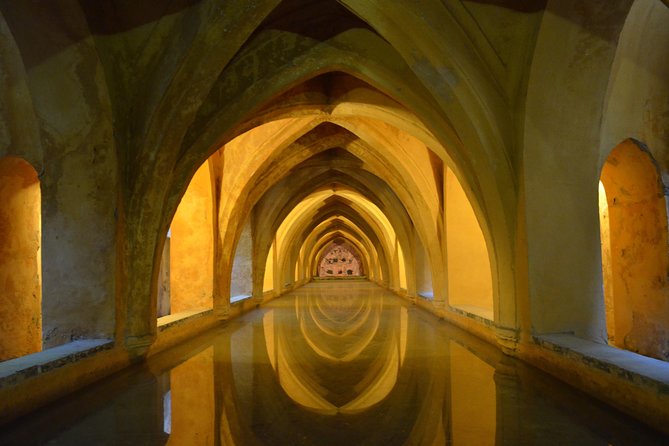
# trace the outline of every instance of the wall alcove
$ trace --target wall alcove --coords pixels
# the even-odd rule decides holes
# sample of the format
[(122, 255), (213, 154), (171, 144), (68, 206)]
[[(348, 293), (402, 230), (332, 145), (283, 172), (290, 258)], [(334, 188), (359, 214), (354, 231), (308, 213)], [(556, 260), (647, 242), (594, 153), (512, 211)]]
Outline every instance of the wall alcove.
[(602, 169), (599, 189), (600, 231), (601, 236), (603, 281), (607, 328), (609, 344), (664, 360), (669, 359), (669, 313), (667, 277), (667, 215), (662, 183), (656, 166), (650, 153), (638, 142), (628, 139), (616, 146), (609, 155)]
[(41, 274), (41, 200), (40, 183), (36, 171), (27, 161), (17, 157), (0, 157), (0, 287), (0, 361), (6, 360), (41, 351), (42, 347)]

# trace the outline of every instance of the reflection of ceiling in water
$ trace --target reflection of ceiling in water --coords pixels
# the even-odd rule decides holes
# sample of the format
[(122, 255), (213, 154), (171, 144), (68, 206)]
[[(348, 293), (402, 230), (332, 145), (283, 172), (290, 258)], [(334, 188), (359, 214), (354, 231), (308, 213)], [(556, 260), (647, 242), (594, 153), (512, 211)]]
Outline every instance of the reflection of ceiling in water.
[[(370, 296), (340, 294), (336, 295), (297, 296), (295, 300), (295, 312), (277, 313), (272, 309), (263, 316), (263, 328), (268, 357), (282, 388), (293, 401), (306, 408), (322, 414), (355, 413), (366, 409), (382, 401), (395, 386), (406, 353), (408, 313), (405, 307), (395, 308), (390, 317), (381, 300)], [(333, 371), (338, 373), (337, 379), (332, 379)], [(286, 316), (295, 320), (286, 321)], [(277, 317), (282, 319), (278, 324)]]

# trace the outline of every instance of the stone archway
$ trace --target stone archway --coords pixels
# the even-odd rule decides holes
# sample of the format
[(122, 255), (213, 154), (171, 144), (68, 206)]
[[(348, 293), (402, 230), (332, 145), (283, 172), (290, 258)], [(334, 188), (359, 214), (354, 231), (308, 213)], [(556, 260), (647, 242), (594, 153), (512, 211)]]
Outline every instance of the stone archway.
[(613, 329), (613, 333), (609, 333), (609, 342), (619, 347), (662, 359), (669, 359), (669, 287), (666, 276), (669, 263), (667, 252), (667, 215), (663, 188), (657, 168), (650, 154), (636, 141), (629, 139), (621, 143), (612, 150), (602, 169), (600, 194), (604, 191), (605, 197), (600, 196), (600, 211), (605, 304), (608, 329)]
[(42, 316), (41, 303), (42, 299), (41, 268), (41, 199), (40, 182), (36, 171), (27, 161), (17, 157), (0, 158), (0, 328), (0, 361), (6, 360), (37, 352), (42, 350)]

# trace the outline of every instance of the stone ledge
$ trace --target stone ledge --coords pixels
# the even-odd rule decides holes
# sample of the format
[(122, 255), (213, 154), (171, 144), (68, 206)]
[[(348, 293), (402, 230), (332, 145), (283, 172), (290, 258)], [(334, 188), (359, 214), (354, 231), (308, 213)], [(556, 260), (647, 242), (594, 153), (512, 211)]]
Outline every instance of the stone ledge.
[(428, 300), (433, 301), (434, 299), (434, 293), (432, 292), (418, 292), (417, 295), (419, 297)]
[(0, 388), (15, 385), (24, 379), (28, 379), (78, 361), (91, 356), (101, 351), (111, 349), (115, 343), (111, 340), (107, 339), (94, 339), (92, 340), (80, 340), (14, 359), (0, 363)]
[(582, 339), (570, 334), (550, 334), (532, 337), (536, 344), (558, 354), (579, 360), (588, 365), (625, 380), (647, 387), (653, 388), (660, 393), (669, 395), (669, 363), (659, 360), (647, 357), (628, 351)]
[(367, 276), (328, 276), (326, 277), (312, 277), (312, 281), (316, 282), (339, 281), (368, 281)]
[(252, 297), (252, 294), (244, 294), (242, 295), (234, 296), (230, 298), (230, 303), (232, 304), (248, 299)]
[[(493, 312), (479, 307), (459, 305), (457, 306), (448, 306), (449, 310), (460, 315), (473, 319), (482, 324), (492, 328), (495, 326)], [(486, 316), (482, 315), (486, 313)]]
[(197, 309), (195, 310), (187, 311), (165, 316), (158, 318), (157, 327), (158, 325), (158, 331), (161, 332), (172, 327), (180, 325), (189, 321), (210, 315), (213, 315), (213, 309)]

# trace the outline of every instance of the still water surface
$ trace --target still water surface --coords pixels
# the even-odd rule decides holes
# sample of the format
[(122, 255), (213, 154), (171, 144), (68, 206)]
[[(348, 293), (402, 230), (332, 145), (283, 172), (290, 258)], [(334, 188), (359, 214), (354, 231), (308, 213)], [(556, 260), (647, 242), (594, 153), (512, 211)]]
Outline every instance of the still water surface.
[(602, 445), (667, 445), (669, 441), (621, 414), (577, 392), (542, 373), (504, 355), (496, 349), (371, 284), (363, 282), (313, 283), (204, 335), (40, 411), (0, 433), (0, 445), (318, 445)]

